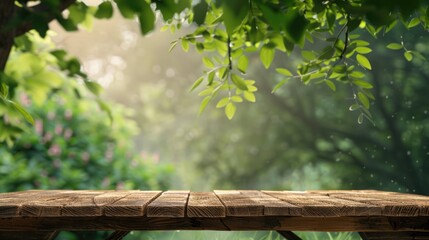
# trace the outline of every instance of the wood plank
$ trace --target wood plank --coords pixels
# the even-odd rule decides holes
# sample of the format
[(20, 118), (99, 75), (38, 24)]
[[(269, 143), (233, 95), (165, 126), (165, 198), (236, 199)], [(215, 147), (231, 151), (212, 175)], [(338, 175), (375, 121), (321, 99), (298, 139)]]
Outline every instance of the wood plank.
[(352, 215), (355, 211), (354, 206), (349, 207), (339, 203), (335, 201), (330, 201), (329, 197), (321, 195), (317, 196), (306, 192), (298, 192), (276, 191), (262, 191), (265, 193), (281, 200), (302, 208), (302, 216), (309, 217), (322, 217), (347, 216)]
[(226, 213), (225, 206), (221, 202), (217, 196), (212, 192), (191, 192), (189, 198), (187, 206), (187, 211), (186, 215), (189, 217), (207, 217), (211, 218), (216, 217), (225, 217)]
[(21, 191), (23, 192), (1, 193), (0, 196), (0, 217), (18, 217), (20, 213), (20, 209), (23, 204), (36, 198), (41, 194), (37, 191)]
[[(374, 191), (363, 190), (351, 191), (333, 191), (309, 191), (310, 195), (309, 195), (312, 199), (319, 200), (323, 202), (342, 206), (344, 212), (341, 216), (378, 216), (382, 215), (383, 208), (378, 205), (371, 204), (367, 202), (363, 202), (355, 201), (354, 198), (345, 199), (336, 197), (339, 194), (344, 196), (344, 192), (348, 192), (347, 196), (356, 192), (360, 193), (369, 192), (373, 193)], [(329, 198), (324, 197), (328, 196)]]
[(214, 190), (216, 194), (225, 206), (226, 208), (226, 214), (229, 216), (301, 216), (301, 208), (292, 204), (286, 202), (271, 196), (260, 191), (248, 190), (235, 191), (223, 190)]
[(157, 198), (147, 206), (147, 217), (185, 217), (185, 212), (187, 201), (188, 201), (189, 191), (165, 191)]
[(250, 192), (245, 192), (233, 190), (214, 190), (215, 193), (219, 198), (223, 204), (226, 208), (226, 216), (263, 216), (263, 212), (264, 208), (263, 204), (259, 203), (253, 199)]
[(382, 210), (381, 215), (388, 216), (418, 216), (420, 211), (420, 207), (413, 202), (403, 201), (397, 201), (392, 197), (388, 198), (379, 194), (357, 195), (333, 194), (329, 196), (333, 196), (342, 199), (349, 200), (374, 205), (380, 207)]
[(72, 217), (83, 216), (101, 216), (102, 212), (101, 208), (95, 204), (95, 197), (104, 193), (104, 191), (80, 191), (75, 193), (71, 192), (65, 197), (60, 199), (62, 200), (56, 202), (64, 205), (61, 209), (61, 216), (68, 216)]
[(141, 191), (137, 192), (133, 192), (126, 196), (112, 203), (107, 204), (103, 206), (104, 215), (109, 216), (142, 216), (146, 214), (146, 208), (148, 204), (161, 194), (161, 191)]
[(24, 240), (22, 239), (29, 240), (46, 240), (55, 239), (55, 238), (58, 234), (54, 231), (30, 231), (26, 232), (20, 231), (10, 231), (4, 232), (0, 231), (0, 239), (15, 240)]
[(394, 239), (397, 240), (429, 240), (429, 233), (427, 232), (367, 232), (363, 233), (359, 233), (363, 240), (390, 240)]
[(266, 230), (299, 231), (347, 231), (358, 232), (381, 231), (387, 232), (396, 231), (415, 231), (429, 232), (429, 217), (329, 217), (325, 218), (317, 217), (283, 217), (279, 216), (245, 217), (238, 217), (228, 216), (224, 218), (186, 218), (146, 217), (111, 217), (105, 216), (89, 217), (50, 217), (0, 218), (0, 231), (5, 231), (69, 230), (73, 231), (84, 230), (118, 230), (122, 231), (131, 230)]

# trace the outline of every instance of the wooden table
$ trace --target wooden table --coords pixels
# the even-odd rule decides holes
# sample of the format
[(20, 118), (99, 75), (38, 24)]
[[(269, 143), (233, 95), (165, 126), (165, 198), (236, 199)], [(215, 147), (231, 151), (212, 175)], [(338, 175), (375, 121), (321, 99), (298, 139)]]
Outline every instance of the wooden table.
[(429, 197), (425, 196), (368, 190), (360, 191), (264, 191), (216, 190), (212, 192), (166, 191), (113, 191), (31, 190), (22, 192), (0, 193), (0, 239), (54, 239), (57, 233), (62, 230), (116, 230), (108, 239), (120, 239), (132, 230), (276, 230), (287, 239), (293, 240), (300, 239), (291, 231), (336, 231), (359, 232), (362, 239), (429, 239)]

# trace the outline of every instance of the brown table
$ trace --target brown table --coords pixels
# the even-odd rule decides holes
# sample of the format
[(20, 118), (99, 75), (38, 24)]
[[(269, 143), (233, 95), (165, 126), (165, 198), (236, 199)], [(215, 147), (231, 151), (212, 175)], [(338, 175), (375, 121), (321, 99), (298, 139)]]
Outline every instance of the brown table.
[(349, 191), (275, 191), (217, 190), (210, 192), (170, 191), (99, 191), (85, 190), (81, 191), (65, 190), (31, 190), (22, 192), (0, 193), (0, 239), (53, 239), (60, 230), (116, 230), (108, 239), (120, 239), (132, 230), (220, 230), (224, 231), (239, 230), (276, 230), (287, 239), (293, 240), (300, 239), (292, 231), (324, 231), (359, 232), (362, 239), (429, 239), (429, 197), (418, 195), (369, 190)]

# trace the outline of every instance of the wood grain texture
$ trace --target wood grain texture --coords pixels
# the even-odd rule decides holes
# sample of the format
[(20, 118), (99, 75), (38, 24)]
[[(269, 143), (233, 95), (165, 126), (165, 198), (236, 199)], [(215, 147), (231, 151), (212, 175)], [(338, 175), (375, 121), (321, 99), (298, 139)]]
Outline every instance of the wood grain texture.
[(247, 192), (232, 190), (214, 190), (215, 193), (219, 198), (226, 208), (226, 216), (263, 216), (263, 212), (264, 206), (256, 201), (251, 197), (251, 193)]
[(57, 235), (57, 231), (30, 231), (26, 232), (20, 231), (13, 231), (1, 232), (0, 230), (0, 239), (9, 240), (24, 240), (22, 239), (29, 240), (48, 240), (55, 239)]
[(229, 191), (231, 190), (214, 190), (215, 193), (226, 207), (226, 214), (229, 216), (297, 216), (301, 215), (301, 208), (289, 203), (273, 197), (260, 191), (246, 190), (237, 191), (237, 190)]
[(147, 217), (185, 217), (186, 206), (188, 199), (189, 195), (189, 191), (168, 191), (164, 192), (152, 202), (147, 206)]
[(346, 216), (351, 215), (354, 211), (353, 207), (349, 206), (345, 207), (344, 205), (334, 201), (328, 201), (330, 200), (328, 196), (311, 194), (304, 192), (268, 191), (262, 191), (265, 193), (273, 197), (277, 198), (281, 200), (300, 207), (301, 209), (301, 216), (310, 217), (323, 217)]
[(142, 216), (146, 214), (146, 208), (148, 204), (161, 194), (161, 191), (140, 191), (138, 192), (133, 192), (120, 199), (117, 200), (104, 206), (104, 215), (109, 216)]
[(413, 197), (401, 198), (395, 194), (382, 193), (374, 194), (376, 193), (362, 194), (350, 194), (338, 193), (336, 194), (330, 194), (330, 196), (337, 198), (359, 202), (370, 205), (378, 206), (382, 211), (380, 215), (387, 216), (417, 216), (421, 214), (423, 215), (428, 212), (429, 202), (421, 201), (420, 199), (420, 205)]
[[(379, 232), (407, 231), (412, 232), (429, 232), (429, 196), (368, 190), (360, 191), (290, 191), (218, 190), (212, 192), (166, 191), (133, 191), (53, 190), (47, 191), (34, 190), (12, 193), (0, 193), (0, 231), (39, 231), (43, 235), (43, 231), (70, 230), (182, 230), (266, 230), (299, 231), (346, 231)], [(417, 237), (425, 237), (421, 234)]]
[(191, 192), (189, 198), (187, 206), (187, 211), (186, 215), (189, 217), (206, 217), (210, 218), (217, 217), (225, 217), (226, 213), (225, 206), (221, 202), (217, 196), (212, 192)]
[(414, 240), (429, 240), (429, 233), (425, 232), (367, 232), (365, 233), (359, 233), (363, 240)]
[(118, 217), (101, 216), (97, 217), (36, 217), (14, 218), (0, 218), (0, 231), (30, 231), (71, 230), (75, 231), (82, 230), (118, 230), (122, 231), (131, 230), (269, 230), (300, 231), (320, 231), (377, 232), (407, 231), (420, 232), (429, 232), (429, 219), (425, 217), (331, 217), (324, 218), (318, 217), (284, 217), (278, 216), (248, 217), (205, 218), (141, 217)]

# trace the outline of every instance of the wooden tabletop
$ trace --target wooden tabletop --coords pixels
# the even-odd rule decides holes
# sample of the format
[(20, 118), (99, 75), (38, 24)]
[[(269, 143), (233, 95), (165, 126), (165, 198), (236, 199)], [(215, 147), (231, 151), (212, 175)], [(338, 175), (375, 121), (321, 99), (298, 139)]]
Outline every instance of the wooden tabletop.
[(183, 229), (202, 230), (206, 229), (217, 230), (279, 230), (302, 231), (418, 231), (429, 232), (429, 197), (417, 195), (369, 190), (349, 191), (260, 191), (238, 190), (216, 190), (212, 192), (170, 191), (113, 191), (31, 190), (22, 192), (0, 193), (0, 231), (71, 230), (178, 230)]

